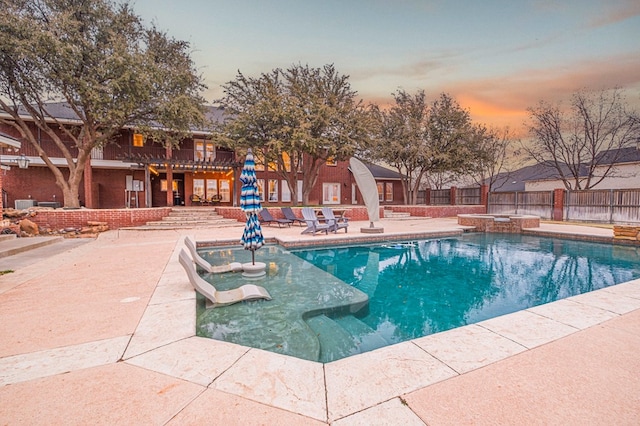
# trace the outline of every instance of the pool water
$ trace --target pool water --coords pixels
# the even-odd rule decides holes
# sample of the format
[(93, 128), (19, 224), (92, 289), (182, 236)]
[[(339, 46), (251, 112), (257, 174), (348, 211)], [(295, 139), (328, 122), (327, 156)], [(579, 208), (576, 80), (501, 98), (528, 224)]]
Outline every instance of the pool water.
[[(637, 248), (522, 235), (473, 233), (457, 237), (428, 240), (365, 244), (355, 246), (286, 250), (274, 245), (256, 252), (257, 257), (269, 265), (268, 277), (254, 283), (265, 286), (275, 300), (239, 304), (224, 308), (205, 310), (203, 302), (198, 309), (198, 334), (322, 362), (328, 362), (403, 341), (409, 340), (635, 279), (640, 277), (640, 253)], [(246, 251), (225, 249), (202, 253), (212, 262), (245, 261)], [(218, 288), (241, 285), (240, 274), (210, 277)]]

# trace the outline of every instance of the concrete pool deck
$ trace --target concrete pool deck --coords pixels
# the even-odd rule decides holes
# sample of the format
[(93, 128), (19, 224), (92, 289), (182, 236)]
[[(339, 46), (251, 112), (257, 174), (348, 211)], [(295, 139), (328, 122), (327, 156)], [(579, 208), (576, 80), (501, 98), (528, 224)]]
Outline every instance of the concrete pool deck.
[[(0, 424), (223, 424), (334, 425), (373, 424), (434, 425), (459, 424), (637, 424), (640, 413), (640, 280), (634, 281), (326, 364), (308, 361), (195, 336), (195, 295), (176, 259), (185, 234), (202, 241), (240, 239), (242, 223), (222, 229), (147, 231), (108, 231), (94, 241), (34, 262), (0, 277)], [(386, 236), (458, 231), (456, 219), (399, 220), (381, 220)], [(265, 236), (290, 241), (325, 241), (360, 238), (363, 222), (352, 222), (349, 234), (302, 236), (299, 228), (264, 227)], [(540, 232), (612, 237), (612, 229), (542, 223)]]

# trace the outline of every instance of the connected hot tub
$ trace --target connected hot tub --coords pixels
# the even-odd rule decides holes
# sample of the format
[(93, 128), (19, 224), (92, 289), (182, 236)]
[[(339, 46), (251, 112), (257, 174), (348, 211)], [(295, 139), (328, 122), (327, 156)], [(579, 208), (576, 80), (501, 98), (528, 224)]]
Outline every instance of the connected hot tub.
[(477, 231), (482, 232), (511, 233), (521, 233), (523, 228), (536, 228), (540, 226), (540, 217), (531, 215), (487, 214), (458, 214), (458, 225), (471, 226), (475, 227)]

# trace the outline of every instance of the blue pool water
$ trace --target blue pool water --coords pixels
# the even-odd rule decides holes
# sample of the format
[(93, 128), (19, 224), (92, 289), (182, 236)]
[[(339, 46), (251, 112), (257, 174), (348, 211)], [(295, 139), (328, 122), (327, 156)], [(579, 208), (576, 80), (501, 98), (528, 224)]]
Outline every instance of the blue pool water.
[[(275, 245), (256, 251), (257, 259), (268, 264), (268, 275), (261, 281), (254, 281), (270, 290), (273, 300), (238, 304), (225, 308), (205, 310), (202, 302), (198, 307), (197, 334), (312, 360), (328, 362), (388, 345), (446, 330), (627, 281), (640, 278), (640, 252), (637, 248), (530, 236), (475, 233), (457, 237), (430, 240), (380, 243), (343, 247), (327, 247), (287, 251)], [(249, 254), (241, 249), (214, 249), (201, 253), (215, 264), (237, 261), (245, 262)], [(239, 273), (206, 277), (220, 289), (235, 287), (243, 283)]]

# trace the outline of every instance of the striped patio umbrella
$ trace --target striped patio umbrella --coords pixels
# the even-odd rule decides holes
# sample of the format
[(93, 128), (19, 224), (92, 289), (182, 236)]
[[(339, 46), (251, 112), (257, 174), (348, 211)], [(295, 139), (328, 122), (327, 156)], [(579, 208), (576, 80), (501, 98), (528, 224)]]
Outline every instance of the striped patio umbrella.
[(251, 250), (252, 254), (252, 263), (255, 264), (255, 250), (259, 249), (264, 243), (264, 239), (259, 219), (258, 214), (262, 209), (255, 171), (255, 165), (253, 155), (251, 149), (249, 149), (245, 159), (244, 165), (239, 179), (242, 182), (240, 204), (241, 210), (245, 212), (247, 219), (242, 237), (240, 241), (245, 250)]

